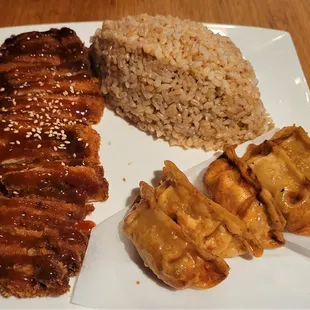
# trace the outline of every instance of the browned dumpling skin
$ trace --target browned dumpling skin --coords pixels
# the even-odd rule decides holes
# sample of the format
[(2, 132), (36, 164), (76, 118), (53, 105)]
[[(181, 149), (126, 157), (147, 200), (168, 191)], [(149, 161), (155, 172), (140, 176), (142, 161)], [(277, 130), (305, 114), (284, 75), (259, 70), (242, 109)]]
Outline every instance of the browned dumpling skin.
[(187, 241), (179, 226), (168, 216), (162, 210), (150, 207), (148, 202), (143, 199), (135, 205), (129, 215), (126, 216), (123, 227), (125, 233), (136, 248), (143, 260), (146, 266), (150, 268), (156, 275), (160, 279), (170, 286), (177, 289), (183, 289), (188, 287), (205, 289), (210, 288), (218, 284), (226, 278), (229, 272), (229, 268), (223, 259), (212, 254), (197, 249), (191, 242)]
[(284, 245), (284, 240), (282, 231), (284, 227), (283, 225), (275, 229), (273, 219), (270, 215), (267, 208), (264, 203), (257, 199), (258, 194), (254, 187), (243, 179), (238, 168), (231, 162), (228, 159), (225, 154), (210, 164), (204, 175), (204, 183), (209, 196), (212, 200), (219, 204), (235, 215), (242, 219), (247, 227), (258, 240), (264, 248), (275, 248)]
[(194, 244), (198, 247), (221, 257), (232, 257), (242, 255), (248, 253), (257, 257), (262, 255), (263, 249), (258, 241), (247, 229), (243, 222), (237, 217), (218, 204), (214, 202), (195, 188), (181, 171), (170, 161), (165, 161), (165, 165), (162, 182), (160, 186), (151, 191), (149, 186), (145, 182), (140, 184), (142, 196), (150, 202), (151, 207), (160, 208), (177, 223), (178, 223), (185, 234), (190, 237)]
[(251, 146), (244, 156), (244, 159), (255, 175), (261, 187), (269, 192), (281, 210), (287, 222), (286, 227), (289, 232), (306, 235), (310, 236), (310, 181), (294, 163), (282, 148), (271, 141), (266, 141), (258, 146)]
[(285, 151), (288, 156), (296, 165), (299, 170), (310, 180), (310, 139), (305, 131), (302, 127), (290, 126), (289, 127), (285, 127), (279, 131), (272, 137), (271, 141), (278, 145)]

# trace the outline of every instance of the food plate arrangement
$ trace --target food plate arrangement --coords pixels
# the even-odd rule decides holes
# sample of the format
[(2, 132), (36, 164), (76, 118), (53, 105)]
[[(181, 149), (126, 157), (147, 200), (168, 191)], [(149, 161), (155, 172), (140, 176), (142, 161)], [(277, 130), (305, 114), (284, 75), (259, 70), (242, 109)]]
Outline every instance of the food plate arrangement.
[[(308, 259), (287, 248), (265, 251), (263, 257), (250, 262), (238, 257), (227, 260), (232, 270), (228, 279), (213, 289), (205, 291), (173, 291), (157, 281), (151, 273), (137, 269), (139, 273), (126, 272), (127, 266), (129, 271), (138, 266), (129, 258), (113, 261), (113, 248), (118, 249), (124, 247), (122, 240), (115, 238), (116, 227), (126, 212), (107, 221), (103, 221), (134, 202), (139, 191), (137, 187), (142, 180), (155, 185), (160, 176), (164, 161), (172, 160), (182, 172), (214, 156), (214, 151), (207, 152), (200, 149), (191, 149), (185, 150), (177, 146), (171, 146), (163, 140), (155, 140), (117, 116), (110, 109), (105, 109), (103, 119), (94, 127), (101, 136), (100, 158), (109, 184), (109, 199), (103, 203), (95, 203), (95, 209), (88, 219), (101, 224), (94, 228), (83, 268), (72, 300), (74, 304), (70, 303), (70, 296), (74, 290), (58, 298), (47, 298), (21, 300), (13, 298), (0, 298), (0, 304), (2, 309), (25, 308), (81, 308), (77, 305), (102, 308), (123, 307), (129, 308), (154, 307), (168, 308), (173, 307), (212, 307), (249, 307), (254, 298), (256, 308), (281, 306), (302, 307), (308, 306), (306, 288), (309, 284), (307, 273), (305, 269)], [(215, 25), (207, 25), (211, 30), (222, 35), (228, 35), (241, 50), (244, 57), (251, 62), (258, 80), (263, 104), (273, 120), (276, 127), (280, 128), (294, 124), (301, 126), (309, 133), (310, 128), (307, 120), (310, 110), (308, 88), (289, 34), (278, 31), (255, 28)], [(73, 24), (30, 26), (19, 28), (8, 28), (1, 31), (2, 42), (11, 35), (29, 31), (42, 31), (52, 28), (68, 27), (74, 30), (83, 42), (88, 46), (90, 38), (102, 23), (78, 23)], [(93, 255), (94, 246), (98, 253), (110, 252), (110, 256), (102, 256), (101, 261)], [(111, 272), (107, 278), (101, 271), (102, 266), (113, 271), (113, 280)], [(279, 272), (271, 275), (273, 268), (281, 265)], [(153, 296), (146, 298), (145, 291), (154, 292)], [(99, 271), (94, 275), (95, 270), (88, 270), (91, 264)], [(266, 271), (263, 278), (259, 276), (262, 270)], [(264, 284), (268, 277), (274, 280)], [(100, 229), (104, 230), (105, 236), (100, 235)], [(191, 296), (196, 302), (188, 303)], [(124, 262), (123, 267), (116, 264)], [(289, 269), (287, 275), (282, 274)], [(288, 266), (295, 265), (295, 269)], [(248, 298), (242, 299), (245, 294)], [(226, 294), (231, 289), (231, 294)]]

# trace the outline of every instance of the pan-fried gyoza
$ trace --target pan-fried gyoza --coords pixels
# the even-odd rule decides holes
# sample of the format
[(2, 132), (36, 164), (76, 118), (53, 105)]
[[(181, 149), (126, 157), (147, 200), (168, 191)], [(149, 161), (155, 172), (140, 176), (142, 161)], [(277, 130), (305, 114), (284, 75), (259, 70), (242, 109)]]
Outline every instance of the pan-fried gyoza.
[(282, 231), (285, 225), (285, 221), (282, 215), (274, 211), (274, 205), (266, 205), (259, 196), (259, 192), (249, 183), (243, 178), (236, 164), (228, 158), (230, 152), (223, 154), (220, 158), (211, 163), (207, 169), (204, 176), (204, 182), (208, 195), (212, 200), (221, 205), (233, 214), (241, 218), (248, 228), (259, 241), (264, 248), (275, 248), (284, 244), (284, 240)]
[(270, 193), (277, 205), (280, 209), (287, 222), (286, 227), (289, 232), (306, 235), (310, 235), (310, 181), (290, 158), (295, 156), (293, 154), (289, 157), (282, 147), (271, 141), (266, 141), (259, 146), (251, 145), (248, 149), (242, 160), (246, 163), (259, 182), (259, 186)]
[(181, 289), (189, 287), (206, 289), (214, 286), (218, 284), (226, 278), (229, 272), (229, 267), (222, 258), (197, 248), (188, 240), (179, 227), (171, 218), (160, 209), (156, 208), (150, 208), (149, 202), (142, 197), (140, 201), (134, 205), (133, 209), (124, 221), (124, 230), (127, 236), (132, 242), (146, 265), (156, 274), (158, 278), (174, 288)]
[[(170, 161), (165, 161), (165, 166), (163, 172), (162, 182), (160, 186), (154, 189), (155, 200), (158, 207), (160, 208), (178, 223), (183, 231), (191, 238), (196, 245), (203, 249), (210, 251), (214, 254), (223, 257), (231, 257), (249, 253), (257, 257), (262, 255), (263, 250), (257, 239), (248, 231), (242, 221), (222, 207), (208, 198), (194, 187), (183, 173)], [(146, 184), (142, 183), (141, 189), (143, 193)]]
[(304, 173), (307, 178), (310, 179), (310, 139), (305, 131), (302, 127), (291, 126), (289, 127), (285, 127), (279, 131), (272, 137), (271, 141), (278, 145), (285, 151), (288, 156), (296, 165), (299, 170)]

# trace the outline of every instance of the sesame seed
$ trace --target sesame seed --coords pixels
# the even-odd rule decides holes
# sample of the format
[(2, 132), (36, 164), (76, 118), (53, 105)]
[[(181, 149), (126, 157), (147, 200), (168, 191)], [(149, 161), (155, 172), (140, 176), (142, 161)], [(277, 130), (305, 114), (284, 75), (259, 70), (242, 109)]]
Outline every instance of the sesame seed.
[(5, 91), (5, 88), (1, 87), (3, 88), (0, 88), (0, 91), (3, 92)]
[(15, 145), (15, 142), (10, 142), (11, 145)]
[(14, 133), (19, 133), (19, 131), (18, 130), (14, 130)]
[(70, 141), (67, 140), (63, 143), (67, 144), (70, 144)]
[(13, 191), (14, 196), (15, 195), (18, 195), (20, 193), (17, 191)]
[(41, 146), (43, 145), (39, 144), (38, 143), (37, 148), (41, 148)]
[(73, 152), (73, 157), (76, 158), (76, 154), (74, 153)]
[(20, 145), (20, 141), (16, 140), (16, 144), (19, 145)]
[(55, 150), (53, 151), (57, 151), (57, 147), (55, 145), (53, 149)]
[(67, 96), (69, 94), (68, 91), (64, 91), (63, 94), (65, 96)]
[(83, 139), (82, 138), (78, 138), (77, 141), (82, 141)]
[(90, 143), (86, 143), (85, 146), (85, 148), (87, 148), (89, 144)]
[(5, 130), (3, 131), (7, 131), (6, 132), (11, 130), (9, 129), (11, 128), (7, 127), (3, 129)]

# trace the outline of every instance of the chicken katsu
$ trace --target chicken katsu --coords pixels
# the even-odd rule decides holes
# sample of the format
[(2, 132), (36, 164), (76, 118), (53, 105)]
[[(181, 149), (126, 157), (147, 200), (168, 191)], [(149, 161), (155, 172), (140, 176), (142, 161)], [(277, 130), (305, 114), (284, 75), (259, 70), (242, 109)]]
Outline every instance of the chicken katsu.
[(104, 104), (96, 79), (92, 77), (88, 50), (72, 29), (62, 28), (41, 32), (31, 32), (13, 36), (7, 39), (0, 48), (0, 293), (5, 296), (29, 297), (62, 295), (69, 290), (69, 277), (77, 274), (81, 268), (93, 223), (84, 219), (95, 209), (91, 201), (105, 201), (108, 197), (108, 183), (104, 176), (104, 170), (100, 163), (99, 155), (100, 135), (90, 126), (99, 122), (103, 114)]

